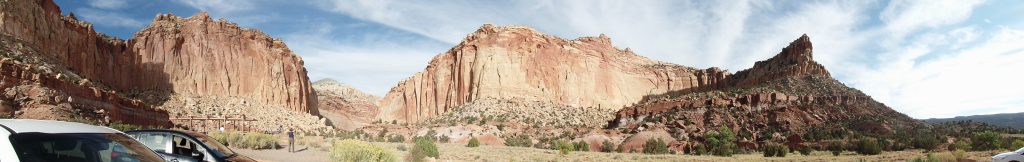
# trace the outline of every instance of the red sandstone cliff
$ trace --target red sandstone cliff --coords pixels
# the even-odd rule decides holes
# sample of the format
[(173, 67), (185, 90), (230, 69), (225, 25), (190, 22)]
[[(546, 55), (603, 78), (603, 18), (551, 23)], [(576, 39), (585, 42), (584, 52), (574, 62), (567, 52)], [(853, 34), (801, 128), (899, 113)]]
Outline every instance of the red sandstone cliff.
[(361, 127), (374, 121), (378, 112), (377, 102), (379, 101), (379, 97), (368, 94), (346, 84), (340, 83), (331, 79), (323, 79), (313, 83), (319, 104), (318, 106), (320, 114), (331, 120), (333, 126), (340, 129), (351, 130)]
[(516, 102), (534, 102), (584, 108), (610, 110), (608, 113), (641, 100), (644, 96), (701, 87), (713, 87), (726, 83), (721, 81), (726, 73), (716, 69), (700, 70), (652, 60), (637, 55), (628, 49), (624, 50), (613, 47), (610, 39), (602, 35), (598, 37), (586, 37), (570, 40), (542, 34), (530, 28), (513, 26), (499, 27), (486, 24), (453, 48), (434, 57), (423, 71), (397, 84), (381, 101), (381, 112), (377, 117), (386, 121), (396, 120), (406, 122), (414, 122), (435, 117), (450, 111), (454, 108), (483, 99)]
[[(45, 64), (53, 71), (64, 74), (65, 79), (72, 84), (91, 85), (118, 95), (146, 100), (146, 105), (160, 105), (172, 96), (235, 97), (260, 104), (280, 107), (317, 116), (317, 101), (306, 74), (302, 59), (290, 51), (284, 43), (254, 29), (243, 29), (230, 22), (213, 20), (203, 12), (187, 19), (171, 15), (157, 15), (150, 26), (138, 32), (127, 41), (107, 37), (93, 29), (91, 24), (60, 15), (60, 9), (50, 0), (21, 1), (9, 1), (0, 6), (0, 33), (12, 37), (25, 46), (35, 51), (18, 57), (32, 58), (32, 64)], [(70, 91), (74, 97), (76, 87), (67, 87), (45, 82), (41, 84), (62, 91)], [(58, 75), (42, 77), (62, 78)], [(57, 75), (52, 73), (43, 73), (39, 75)], [(114, 102), (108, 100), (98, 102)]]

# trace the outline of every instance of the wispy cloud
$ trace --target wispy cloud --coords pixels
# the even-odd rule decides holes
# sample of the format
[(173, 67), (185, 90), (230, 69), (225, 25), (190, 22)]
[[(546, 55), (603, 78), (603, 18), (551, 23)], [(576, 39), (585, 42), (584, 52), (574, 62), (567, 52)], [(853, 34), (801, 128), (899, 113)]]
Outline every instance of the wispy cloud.
[(81, 19), (90, 22), (94, 24), (100, 24), (109, 26), (118, 27), (133, 28), (133, 29), (142, 27), (145, 23), (144, 22), (127, 16), (117, 12), (105, 11), (85, 8), (81, 8), (77, 10), (76, 15)]
[(88, 0), (88, 4), (93, 7), (105, 9), (120, 9), (128, 5), (126, 1), (122, 0)]

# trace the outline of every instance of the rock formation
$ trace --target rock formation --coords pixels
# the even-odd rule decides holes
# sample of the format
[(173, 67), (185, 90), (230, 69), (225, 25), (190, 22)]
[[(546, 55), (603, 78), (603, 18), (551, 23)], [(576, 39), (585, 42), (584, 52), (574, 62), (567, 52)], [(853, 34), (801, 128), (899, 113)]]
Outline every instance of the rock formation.
[[(69, 16), (62, 16), (59, 8), (50, 0), (33, 0), (29, 1), (9, 1), (0, 6), (0, 33), (12, 37), (27, 47), (38, 52), (18, 57), (34, 58), (36, 64), (50, 65), (53, 71), (64, 74), (69, 83), (93, 85), (117, 95), (144, 100), (146, 105), (161, 106), (170, 99), (196, 97), (215, 97), (238, 98), (256, 104), (281, 107), (295, 111), (317, 116), (317, 102), (301, 59), (289, 50), (284, 43), (253, 29), (243, 29), (232, 23), (221, 20), (215, 22), (205, 12), (186, 18), (163, 14), (156, 16), (151, 24), (126, 41), (109, 37), (95, 31), (92, 25)], [(60, 87), (44, 83), (42, 85), (61, 91), (69, 91), (74, 88)], [(184, 115), (175, 107), (163, 107), (172, 112), (171, 116)]]
[[(729, 82), (725, 87), (700, 91), (689, 91), (649, 97), (639, 104), (620, 110), (609, 127), (639, 132), (645, 128), (661, 128), (669, 130), (672, 136), (692, 144), (700, 143), (705, 133), (723, 127), (729, 128), (746, 138), (740, 141), (752, 141), (748, 147), (756, 148), (758, 143), (770, 141), (796, 146), (804, 144), (786, 141), (778, 133), (794, 135), (807, 133), (818, 134), (829, 132), (852, 132), (874, 134), (890, 134), (897, 130), (907, 130), (924, 124), (892, 109), (872, 99), (858, 90), (846, 86), (831, 77), (824, 67), (813, 61), (811, 42), (805, 34), (785, 48), (777, 55), (767, 60), (757, 62), (754, 67), (739, 72), (735, 75), (729, 75), (719, 82)], [(684, 145), (677, 151), (685, 151), (694, 145)]]
[(378, 110), (377, 102), (379, 101), (379, 97), (368, 94), (358, 90), (346, 84), (340, 83), (331, 79), (323, 79), (312, 84), (316, 92), (317, 96), (319, 113), (331, 120), (332, 124), (337, 128), (348, 130), (359, 128), (366, 124), (370, 123), (374, 121)]
[(398, 83), (381, 101), (379, 118), (388, 121), (416, 122), (438, 116), (451, 111), (455, 108), (482, 99), (516, 102), (540, 102), (548, 104), (602, 110), (609, 113), (639, 101), (645, 96), (681, 90), (720, 86), (725, 73), (717, 69), (707, 69), (701, 70), (648, 59), (637, 55), (628, 49), (620, 49), (613, 47), (609, 38), (604, 35), (567, 40), (540, 33), (530, 28), (513, 26), (499, 27), (487, 24), (468, 36), (455, 47), (434, 57), (423, 71)]

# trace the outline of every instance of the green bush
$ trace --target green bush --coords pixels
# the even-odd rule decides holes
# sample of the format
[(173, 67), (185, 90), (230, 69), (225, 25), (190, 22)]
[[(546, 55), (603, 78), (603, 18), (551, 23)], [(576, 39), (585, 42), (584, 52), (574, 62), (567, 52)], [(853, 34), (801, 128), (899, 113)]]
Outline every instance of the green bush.
[(140, 125), (128, 124), (118, 122), (114, 122), (109, 124), (108, 127), (114, 129), (124, 132), (127, 131), (144, 129), (144, 127)]
[(867, 137), (862, 137), (858, 142), (856, 151), (858, 154), (867, 155), (876, 155), (880, 154), (882, 150), (881, 147), (876, 139)]
[(232, 146), (240, 148), (255, 149), (273, 149), (279, 147), (279, 145), (277, 142), (277, 137), (268, 134), (256, 133), (242, 133), (234, 131), (230, 131), (222, 133), (216, 132), (209, 134), (209, 136), (216, 141), (226, 146)]
[(705, 155), (707, 154), (707, 150), (705, 146), (702, 144), (696, 144), (696, 146), (694, 148), (694, 154), (699, 155)]
[(427, 157), (439, 158), (439, 153), (436, 145), (433, 140), (419, 139), (415, 141), (415, 144), (409, 153), (409, 161), (423, 161)]
[(467, 147), (478, 147), (480, 146), (480, 142), (479, 141), (476, 137), (472, 137), (469, 141), (467, 145)]
[(576, 152), (577, 151), (589, 151), (589, 144), (587, 142), (580, 140), (582, 141), (576, 142), (578, 143), (573, 143)]
[(766, 157), (785, 157), (786, 155), (789, 151), (788, 147), (781, 144), (774, 143), (770, 143), (770, 144), (765, 145), (763, 149), (763, 156)]
[(330, 158), (334, 161), (366, 161), (389, 162), (395, 162), (399, 161), (398, 157), (393, 153), (382, 148), (363, 141), (349, 139), (334, 142), (330, 150)]
[(601, 152), (610, 152), (614, 151), (615, 146), (614, 145), (611, 141), (607, 140), (604, 140), (602, 143), (601, 148)]
[(810, 155), (810, 154), (813, 150), (812, 148), (808, 147), (804, 146), (806, 147), (801, 147), (799, 150), (800, 154), (805, 156)]
[(554, 142), (555, 144), (556, 145), (552, 147), (556, 149), (557, 149), (561, 155), (568, 155), (571, 151), (575, 150), (575, 148), (571, 142), (569, 142), (562, 140), (558, 140)]
[(954, 144), (954, 146), (955, 150), (959, 150), (968, 151), (972, 149), (970, 141), (969, 141), (962, 138), (960, 139), (958, 139)]
[(404, 136), (395, 134), (397, 135), (391, 135), (387, 140), (387, 142), (398, 143), (404, 142), (405, 140)]
[(1024, 140), (1018, 139), (1014, 141), (1011, 145), (1011, 146), (1010, 150), (1014, 150), (1022, 148), (1024, 148)]
[(643, 153), (648, 154), (668, 154), (669, 152), (667, 144), (660, 138), (651, 138), (646, 141), (643, 147)]
[(615, 152), (622, 153), (624, 153), (625, 149), (623, 145), (621, 144), (617, 146)]
[(278, 146), (276, 137), (272, 135), (259, 133), (247, 133), (240, 139), (242, 140), (232, 144), (233, 146), (241, 148), (254, 149), (270, 149), (277, 148)]
[(1002, 140), (1000, 134), (996, 132), (990, 131), (986, 131), (975, 134), (974, 138), (972, 138), (973, 148), (980, 151), (996, 150), (1002, 148)]
[(828, 150), (831, 151), (834, 156), (839, 156), (842, 151), (844, 150), (843, 143), (840, 141), (830, 141), (828, 145)]
[(735, 143), (736, 139), (736, 136), (730, 128), (722, 126), (718, 131), (712, 131), (708, 132), (705, 136), (705, 143), (711, 153), (716, 156), (720, 156), (731, 157), (737, 147)]
[(519, 135), (508, 138), (505, 139), (505, 144), (506, 146), (523, 147), (530, 147), (533, 145), (532, 140), (528, 135)]

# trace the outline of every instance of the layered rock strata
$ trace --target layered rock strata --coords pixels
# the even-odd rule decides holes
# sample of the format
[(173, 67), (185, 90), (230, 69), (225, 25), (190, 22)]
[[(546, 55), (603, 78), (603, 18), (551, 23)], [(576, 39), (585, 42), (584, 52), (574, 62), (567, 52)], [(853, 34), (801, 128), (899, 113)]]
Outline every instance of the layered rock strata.
[(795, 147), (805, 145), (799, 141), (785, 140), (781, 134), (820, 134), (826, 132), (852, 132), (872, 134), (890, 134), (897, 130), (906, 130), (925, 125), (872, 99), (858, 90), (848, 87), (831, 77), (824, 67), (813, 61), (811, 42), (805, 34), (785, 48), (777, 55), (767, 60), (757, 62), (754, 67), (739, 72), (730, 76), (726, 87), (702, 91), (684, 92), (676, 94), (652, 97), (639, 104), (620, 110), (616, 115), (616, 119), (610, 122), (610, 127), (622, 129), (626, 131), (641, 131), (647, 128), (659, 128), (667, 130), (674, 137), (686, 144), (676, 147), (680, 152), (687, 151), (702, 141), (704, 134), (722, 127), (731, 129), (741, 137), (739, 145), (749, 149), (756, 149), (758, 144), (766, 142), (786, 143)]
[[(27, 47), (38, 51), (30, 56), (52, 67), (53, 71), (69, 71), (77, 78), (86, 80), (100, 89), (132, 98), (142, 99), (148, 105), (161, 105), (173, 96), (196, 97), (239, 97), (256, 104), (278, 107), (317, 116), (317, 104), (313, 89), (308, 80), (302, 59), (290, 51), (281, 40), (274, 39), (257, 30), (240, 28), (235, 24), (222, 20), (214, 21), (205, 12), (186, 18), (169, 15), (157, 15), (151, 24), (126, 41), (110, 37), (95, 31), (91, 24), (78, 20), (72, 16), (62, 16), (60, 9), (50, 0), (7, 1), (0, 5), (0, 33), (15, 38)], [(76, 92), (71, 88), (57, 87), (42, 83), (59, 91)], [(178, 107), (163, 107), (174, 112)]]
[(608, 37), (602, 35), (598, 37), (586, 37), (570, 40), (542, 34), (530, 28), (514, 26), (499, 27), (487, 24), (465, 38), (461, 43), (444, 53), (435, 56), (424, 70), (400, 82), (385, 95), (380, 103), (381, 109), (378, 118), (387, 121), (417, 122), (451, 112), (453, 108), (482, 99), (493, 99), (517, 102), (538, 102), (597, 110), (609, 110), (607, 114), (642, 100), (644, 96), (682, 90), (717, 87), (727, 83), (722, 81), (726, 73), (717, 69), (697, 69), (651, 60), (635, 54), (630, 50), (615, 48)]
[(378, 113), (378, 108), (377, 104), (379, 97), (360, 91), (349, 85), (341, 83), (331, 79), (324, 79), (313, 83), (313, 87), (316, 91), (317, 98), (319, 105), (319, 112), (325, 117), (330, 119), (333, 125), (337, 128), (348, 130), (359, 128), (367, 124), (374, 122)]

